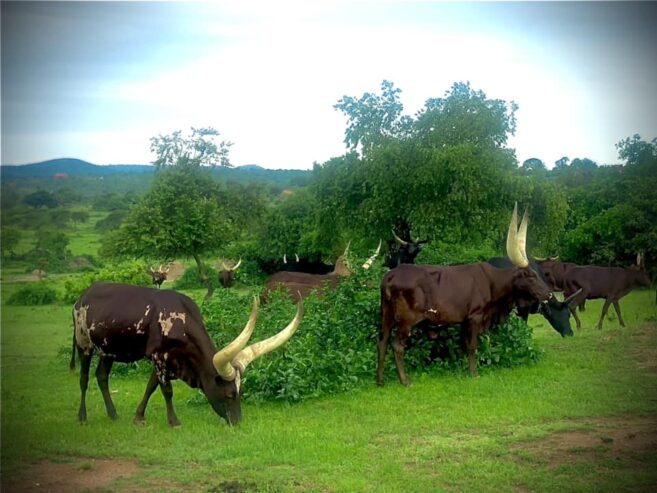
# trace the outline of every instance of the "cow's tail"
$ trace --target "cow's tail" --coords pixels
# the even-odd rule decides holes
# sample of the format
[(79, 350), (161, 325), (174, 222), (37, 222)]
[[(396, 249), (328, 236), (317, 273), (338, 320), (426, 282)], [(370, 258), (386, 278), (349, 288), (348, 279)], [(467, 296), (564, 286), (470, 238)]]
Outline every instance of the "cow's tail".
[(75, 316), (73, 313), (73, 322), (72, 343), (72, 348), (71, 359), (69, 365), (69, 367), (71, 371), (75, 370), (75, 355), (77, 348), (76, 343), (75, 332), (76, 334), (75, 320)]

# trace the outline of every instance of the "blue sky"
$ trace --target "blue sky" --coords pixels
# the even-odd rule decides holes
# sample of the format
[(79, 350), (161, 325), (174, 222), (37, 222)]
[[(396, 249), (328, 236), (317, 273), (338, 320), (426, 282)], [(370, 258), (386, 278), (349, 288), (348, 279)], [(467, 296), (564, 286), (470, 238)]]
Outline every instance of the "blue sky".
[(442, 97), (455, 81), (466, 81), (489, 96), (518, 103), (516, 135), (509, 141), (520, 161), (536, 156), (551, 166), (558, 157), (588, 157), (600, 163), (617, 163), (616, 142), (637, 132), (647, 141), (657, 136), (657, 28), (657, 8), (654, 3), (540, 2), (474, 3), (366, 1), (237, 1), (212, 2), (2, 2), (2, 164), (21, 164), (60, 157), (75, 157), (99, 164), (151, 162), (150, 136), (210, 125), (232, 142), (231, 159), (234, 165), (257, 164), (270, 168), (307, 168), (343, 153), (346, 118), (332, 107), (342, 96), (376, 92), (385, 78), (400, 88), (406, 114), (414, 115), (428, 98)]

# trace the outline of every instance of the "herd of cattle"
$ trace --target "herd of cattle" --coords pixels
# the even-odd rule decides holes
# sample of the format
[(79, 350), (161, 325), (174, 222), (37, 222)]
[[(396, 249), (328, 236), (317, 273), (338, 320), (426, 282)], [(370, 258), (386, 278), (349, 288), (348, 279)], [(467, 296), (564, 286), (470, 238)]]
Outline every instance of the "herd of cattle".
[[(179, 379), (204, 393), (215, 412), (232, 426), (241, 420), (241, 379), (250, 362), (284, 344), (299, 327), (303, 314), (303, 300), (312, 292), (335, 288), (351, 271), (347, 258), (348, 246), (333, 266), (297, 258), (291, 263), (284, 256), (283, 269), (268, 278), (262, 297), (263, 304), (273, 290), (284, 289), (297, 304), (297, 312), (293, 320), (275, 336), (247, 346), (255, 327), (259, 301), (255, 297), (250, 318), (240, 335), (223, 349), (217, 350), (204, 325), (199, 308), (189, 297), (175, 291), (158, 289), (166, 278), (168, 268), (150, 269), (156, 289), (123, 284), (96, 282), (83, 293), (73, 308), (73, 351), (70, 366), (74, 370), (76, 351), (80, 360), (80, 404), (78, 416), (80, 422), (86, 421), (86, 394), (92, 355), (97, 351), (99, 355), (96, 377), (109, 417), (116, 420), (117, 414), (110, 395), (108, 380), (113, 363), (150, 359), (153, 364), (153, 370), (134, 419), (135, 423), (143, 423), (148, 400), (158, 386), (164, 395), (169, 425), (180, 425), (172, 404), (172, 380)], [(379, 329), (377, 383), (383, 385), (385, 356), (395, 328), (395, 337), (391, 344), (399, 380), (404, 385), (411, 383), (404, 369), (404, 350), (412, 328), (417, 326), (433, 339), (441, 329), (455, 325), (461, 326), (461, 341), (467, 353), (470, 373), (476, 375), (475, 353), (479, 334), (506, 320), (514, 308), (525, 321), (530, 313), (542, 314), (561, 336), (573, 336), (569, 315), (574, 315), (578, 330), (582, 326), (575, 309), (589, 299), (603, 298), (605, 302), (598, 325), (599, 330), (610, 304), (614, 305), (620, 324), (624, 326), (618, 301), (636, 286), (651, 287), (641, 254), (629, 269), (577, 265), (552, 260), (538, 260), (529, 258), (525, 250), (528, 221), (526, 212), (518, 226), (517, 204), (511, 218), (506, 243), (507, 257), (490, 259), (486, 262), (450, 266), (414, 265), (414, 261), (426, 241), (403, 240), (393, 233), (396, 246), (385, 263), (390, 268), (381, 281), (381, 321)], [(231, 267), (223, 264), (218, 279), (224, 288), (232, 285), (241, 260)], [(361, 267), (367, 270), (381, 251), (381, 241), (377, 250)], [(553, 292), (563, 292), (564, 300), (559, 302)]]

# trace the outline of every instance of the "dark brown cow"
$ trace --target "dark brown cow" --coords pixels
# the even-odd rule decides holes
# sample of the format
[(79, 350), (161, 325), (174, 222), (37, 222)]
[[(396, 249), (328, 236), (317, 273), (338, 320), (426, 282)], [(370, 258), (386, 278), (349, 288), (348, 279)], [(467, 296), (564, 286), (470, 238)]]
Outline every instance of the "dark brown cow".
[(80, 422), (86, 422), (86, 395), (92, 354), (97, 350), (100, 356), (95, 375), (110, 419), (117, 419), (117, 414), (110, 395), (108, 380), (113, 362), (132, 362), (143, 359), (150, 359), (154, 366), (143, 398), (136, 411), (134, 423), (143, 423), (145, 411), (149, 398), (159, 385), (165, 398), (169, 425), (176, 426), (180, 424), (172, 405), (172, 380), (179, 378), (193, 388), (199, 388), (204, 393), (213, 409), (231, 426), (241, 420), (241, 378), (250, 362), (285, 343), (298, 328), (303, 312), (303, 304), (299, 304), (296, 315), (292, 322), (277, 335), (246, 347), (249, 338), (254, 330), (258, 307), (256, 299), (249, 319), (242, 333), (221, 351), (217, 351), (204, 325), (197, 305), (185, 295), (169, 290), (160, 290), (130, 285), (97, 282), (85, 291), (75, 304), (73, 311), (74, 327), (71, 369), (75, 368), (75, 350), (77, 349), (81, 364), (80, 377), (81, 398), (78, 416)]
[(395, 340), (392, 344), (398, 376), (402, 384), (409, 385), (410, 381), (405, 372), (403, 361), (406, 342), (413, 326), (425, 321), (433, 328), (441, 329), (451, 325), (460, 324), (462, 341), (468, 354), (470, 374), (477, 375), (475, 355), (479, 334), (506, 319), (514, 306), (514, 299), (519, 296), (545, 301), (552, 296), (547, 286), (529, 266), (524, 249), (527, 224), (526, 213), (519, 230), (517, 229), (517, 205), (514, 209), (507, 239), (507, 255), (517, 267), (505, 269), (497, 268), (485, 262), (447, 267), (403, 264), (388, 272), (381, 282), (381, 323), (378, 347), (377, 384), (383, 385), (385, 356), (393, 327), (397, 327)]
[[(575, 306), (587, 299), (595, 299), (604, 298), (605, 300), (597, 327), (600, 330), (610, 304), (614, 306), (621, 327), (626, 327), (621, 315), (620, 305), (618, 301), (636, 287), (650, 287), (651, 283), (640, 253), (637, 257), (637, 264), (627, 269), (614, 267), (580, 266), (572, 268), (568, 271), (564, 280), (564, 295), (568, 296), (581, 289), (580, 293), (574, 297), (574, 303), (570, 306)], [(577, 329), (581, 329), (581, 321), (572, 307), (571, 312), (575, 318)]]
[(156, 271), (151, 265), (150, 269), (150, 273), (152, 277), (152, 281), (159, 289), (163, 283), (167, 278), (168, 273), (171, 265), (167, 265), (164, 269), (161, 264)]
[(234, 283), (235, 279), (236, 271), (241, 264), (241, 257), (239, 260), (232, 268), (227, 266), (222, 260), (221, 264), (222, 268), (218, 275), (219, 281), (222, 287), (227, 288), (231, 287)]
[[(326, 274), (312, 274), (300, 272), (290, 272), (284, 271), (276, 273), (267, 280), (263, 294), (263, 302), (267, 301), (271, 292), (281, 288), (285, 290), (292, 299), (296, 302), (307, 297), (314, 289), (321, 296), (325, 289), (335, 289), (342, 278), (350, 275), (350, 270), (347, 264), (347, 253), (349, 248), (349, 244), (344, 252), (337, 260), (333, 272)], [(363, 265), (363, 268), (368, 269), (372, 264), (379, 253), (381, 248), (381, 240), (376, 251)]]
[(564, 281), (569, 270), (579, 266), (575, 263), (556, 261), (558, 260), (547, 259), (549, 260), (536, 260), (537, 263), (541, 268), (544, 274), (546, 280), (550, 288), (554, 291), (563, 292), (564, 290)]

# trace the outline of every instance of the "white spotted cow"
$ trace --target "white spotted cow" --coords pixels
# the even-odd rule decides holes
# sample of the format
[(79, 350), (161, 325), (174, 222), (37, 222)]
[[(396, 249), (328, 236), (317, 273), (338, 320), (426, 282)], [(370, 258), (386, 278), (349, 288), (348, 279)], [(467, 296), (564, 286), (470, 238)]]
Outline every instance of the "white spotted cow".
[(80, 422), (86, 422), (86, 397), (91, 359), (95, 350), (100, 354), (96, 376), (109, 417), (116, 420), (117, 414), (110, 395), (108, 381), (110, 371), (114, 362), (132, 362), (143, 359), (150, 359), (154, 366), (143, 398), (136, 411), (135, 423), (143, 423), (146, 406), (151, 395), (159, 385), (165, 398), (168, 422), (174, 427), (180, 424), (172, 405), (172, 380), (181, 379), (193, 388), (200, 388), (214, 410), (231, 426), (241, 420), (240, 398), (242, 393), (241, 378), (250, 362), (285, 343), (299, 327), (304, 306), (300, 303), (295, 317), (289, 325), (275, 336), (246, 347), (255, 326), (258, 305), (255, 299), (250, 317), (241, 334), (221, 351), (217, 351), (203, 323), (199, 308), (189, 297), (171, 290), (162, 290), (130, 285), (97, 282), (87, 289), (75, 304), (73, 310), (74, 328), (71, 370), (75, 368), (75, 353), (77, 349), (81, 364), (80, 377), (81, 398), (78, 416)]

